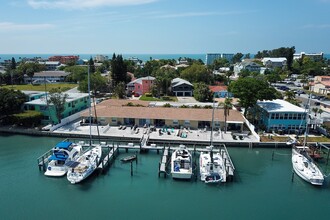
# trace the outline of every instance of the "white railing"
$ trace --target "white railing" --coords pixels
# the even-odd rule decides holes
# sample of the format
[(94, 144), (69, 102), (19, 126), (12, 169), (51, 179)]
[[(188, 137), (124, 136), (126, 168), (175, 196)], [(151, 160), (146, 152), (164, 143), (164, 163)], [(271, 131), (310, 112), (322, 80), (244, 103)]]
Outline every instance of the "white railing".
[(242, 115), (244, 119), (246, 124), (250, 130), (252, 134), (256, 137), (257, 141), (260, 142), (260, 137), (255, 131), (255, 126), (248, 121), (244, 116), (245, 115)]
[(59, 128), (60, 127), (65, 125), (80, 118), (81, 116), (79, 111), (78, 113), (76, 113), (67, 117), (62, 119), (61, 122), (61, 123), (54, 125), (48, 125), (42, 128), (42, 130), (48, 130), (52, 132), (53, 131)]

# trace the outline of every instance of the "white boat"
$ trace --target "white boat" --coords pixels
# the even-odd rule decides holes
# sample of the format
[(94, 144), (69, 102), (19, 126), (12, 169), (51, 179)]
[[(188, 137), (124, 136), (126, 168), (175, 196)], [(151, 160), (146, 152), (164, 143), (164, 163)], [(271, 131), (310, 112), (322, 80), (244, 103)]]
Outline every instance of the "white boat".
[(101, 145), (96, 145), (98, 146), (93, 146), (82, 155), (75, 161), (70, 161), (65, 164), (70, 167), (67, 173), (67, 179), (73, 184), (78, 183), (82, 181), (92, 174), (98, 166), (102, 155), (102, 149)]
[(292, 150), (292, 162), (293, 168), (296, 174), (302, 178), (304, 180), (312, 184), (313, 185), (323, 185), (324, 179), (324, 177), (322, 173), (315, 163), (313, 161), (308, 154), (307, 149), (307, 147), (293, 147)]
[(301, 177), (304, 180), (312, 184), (313, 185), (323, 185), (324, 179), (324, 177), (322, 173), (311, 157), (309, 156), (308, 151), (307, 143), (306, 143), (308, 132), (308, 125), (310, 97), (309, 96), (308, 103), (305, 108), (306, 112), (306, 128), (304, 137), (304, 141), (302, 145), (303, 146), (297, 146), (293, 143), (292, 152), (292, 161), (293, 169), (297, 175)]
[(65, 166), (65, 162), (70, 161), (68, 160), (73, 160), (78, 159), (76, 158), (80, 156), (81, 150), (81, 146), (70, 142), (62, 141), (64, 142), (59, 142), (52, 150), (52, 154), (49, 158), (49, 163), (48, 161), (47, 169), (44, 175), (49, 176), (56, 176), (54, 177), (64, 176), (67, 172), (69, 167)]
[(175, 150), (172, 154), (171, 159), (171, 174), (173, 179), (191, 179), (192, 175), (192, 156), (190, 152), (188, 151), (184, 145), (180, 145), (179, 149)]
[(226, 171), (224, 161), (220, 153), (214, 153), (212, 150), (213, 146), (206, 148), (210, 151), (206, 152), (201, 152), (200, 155), (199, 161), (200, 171), (200, 175), (201, 181), (205, 182), (206, 183), (213, 183), (226, 182)]

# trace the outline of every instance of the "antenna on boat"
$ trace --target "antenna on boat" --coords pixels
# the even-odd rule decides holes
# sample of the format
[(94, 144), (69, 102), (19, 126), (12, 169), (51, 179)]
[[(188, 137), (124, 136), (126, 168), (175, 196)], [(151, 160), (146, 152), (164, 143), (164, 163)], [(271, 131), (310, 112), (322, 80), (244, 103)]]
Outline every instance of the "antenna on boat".
[(89, 108), (89, 129), (90, 133), (89, 146), (91, 147), (92, 134), (91, 123), (92, 114), (91, 113), (91, 101), (90, 86), (90, 65), (88, 62), (88, 90), (89, 106), (88, 104)]

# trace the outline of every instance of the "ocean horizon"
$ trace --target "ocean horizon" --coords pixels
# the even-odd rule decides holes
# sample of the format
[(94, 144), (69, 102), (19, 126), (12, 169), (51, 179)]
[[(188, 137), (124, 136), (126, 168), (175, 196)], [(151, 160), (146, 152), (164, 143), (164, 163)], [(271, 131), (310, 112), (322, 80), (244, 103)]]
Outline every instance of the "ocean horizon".
[[(173, 53), (174, 54), (166, 53), (162, 54), (152, 53), (148, 54), (148, 53), (135, 54), (115, 53), (116, 55), (120, 54), (122, 55), (124, 59), (135, 57), (145, 62), (151, 59), (174, 59), (176, 60), (180, 58), (187, 58), (196, 59), (196, 60), (200, 59), (204, 62), (206, 62), (206, 54), (208, 53), (187, 54), (183, 53), (182, 54), (178, 53), (179, 54)], [(111, 59), (114, 53), (108, 54), (97, 53), (93, 54), (73, 54), (75, 53), (69, 54), (64, 53), (62, 54), (0, 54), (0, 62), (3, 62), (4, 60), (8, 60), (12, 59), (13, 56), (17, 62), (23, 58), (30, 58), (39, 57), (43, 59), (47, 59), (52, 56), (60, 56), (73, 55), (78, 56), (82, 59), (90, 59), (90, 57), (94, 58), (97, 55), (101, 55), (108, 56), (109, 59)], [(330, 59), (330, 54), (324, 54), (324, 58), (329, 59)], [(251, 58), (253, 58), (255, 54), (250, 53)]]

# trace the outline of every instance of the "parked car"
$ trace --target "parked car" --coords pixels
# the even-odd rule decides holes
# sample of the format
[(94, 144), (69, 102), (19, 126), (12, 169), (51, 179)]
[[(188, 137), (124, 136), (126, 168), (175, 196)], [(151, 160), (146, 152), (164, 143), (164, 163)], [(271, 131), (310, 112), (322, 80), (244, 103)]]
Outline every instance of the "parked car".
[(291, 90), (286, 86), (280, 86), (279, 89), (285, 91)]

